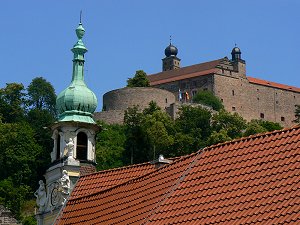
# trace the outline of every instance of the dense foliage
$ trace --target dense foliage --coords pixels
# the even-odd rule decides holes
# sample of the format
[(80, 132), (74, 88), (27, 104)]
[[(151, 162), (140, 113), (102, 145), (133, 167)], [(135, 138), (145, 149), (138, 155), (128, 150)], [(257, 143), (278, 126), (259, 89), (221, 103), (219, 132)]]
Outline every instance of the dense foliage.
[(161, 153), (166, 157), (172, 157), (184, 155), (194, 152), (206, 146), (232, 140), (244, 136), (261, 132), (265, 132), (282, 128), (279, 124), (267, 121), (255, 120), (247, 123), (243, 118), (236, 113), (232, 114), (222, 109), (217, 113), (213, 113), (206, 108), (190, 106), (184, 106), (180, 109), (179, 116), (175, 121), (171, 119), (169, 115), (161, 110), (154, 102), (150, 102), (149, 107), (142, 111), (136, 106), (125, 110), (124, 125), (111, 125), (103, 124), (105, 128), (103, 132), (98, 138), (97, 160), (99, 169), (106, 169), (114, 166), (112, 165), (125, 165), (150, 161), (157, 159)]
[[(32, 205), (33, 193), (37, 187), (38, 180), (41, 179), (46, 167), (50, 161), (50, 153), (52, 149), (52, 142), (50, 129), (47, 128), (55, 121), (55, 104), (56, 96), (53, 86), (43, 78), (39, 77), (33, 80), (26, 90), (22, 84), (14, 83), (7, 84), (6, 87), (0, 89), (0, 203), (9, 208), (18, 220), (22, 220), (23, 224), (35, 224), (34, 220), (32, 216), (34, 204)], [(26, 216), (23, 212), (26, 211)]]
[(207, 90), (205, 91), (200, 91), (196, 94), (193, 97), (193, 102), (202, 104), (208, 106), (212, 107), (213, 110), (219, 111), (224, 108), (224, 107), (220, 99), (214, 95), (213, 94), (211, 91), (207, 91)]
[(146, 87), (150, 86), (150, 83), (147, 77), (147, 74), (142, 70), (137, 70), (133, 78), (129, 78), (127, 81), (127, 87)]

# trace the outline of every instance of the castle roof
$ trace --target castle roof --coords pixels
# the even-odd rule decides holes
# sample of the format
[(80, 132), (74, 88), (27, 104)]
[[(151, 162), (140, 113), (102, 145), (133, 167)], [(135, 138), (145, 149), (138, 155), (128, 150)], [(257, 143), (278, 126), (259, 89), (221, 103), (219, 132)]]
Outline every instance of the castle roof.
[(273, 82), (260, 79), (251, 77), (247, 77), (248, 81), (251, 83), (257, 84), (260, 85), (273, 87), (275, 88), (287, 90), (296, 92), (300, 92), (300, 88), (295, 87), (287, 85), (277, 83)]
[(157, 169), (149, 169), (149, 163), (109, 170), (82, 177), (75, 188), (70, 199), (55, 224), (200, 224), (285, 224), (289, 223), (300, 224), (300, 187), (299, 183), (300, 165), (300, 126), (292, 128), (251, 136), (212, 146), (202, 149), (195, 153), (176, 159), (172, 163)]
[(216, 60), (203, 63), (185, 67), (180, 68), (175, 70), (171, 70), (165, 71), (155, 74), (149, 75), (148, 78), (150, 82), (151, 86), (175, 81), (189, 78), (198, 77), (198, 76), (211, 74), (217, 72), (217, 68), (215, 67), (224, 59), (220, 59)]
[[(148, 75), (148, 78), (151, 86), (182, 80), (196, 77), (200, 76), (204, 76), (217, 73), (218, 69), (217, 66), (219, 66), (224, 59), (225, 58), (220, 58), (222, 59), (219, 59), (194, 65), (184, 67), (176, 69), (177, 70), (170, 70), (161, 72), (154, 74)], [(296, 92), (300, 92), (300, 88), (295, 87), (283, 84), (281, 84), (269, 81), (251, 77), (247, 77), (248, 81), (251, 83), (259, 85), (267, 86), (280, 89), (292, 91)]]

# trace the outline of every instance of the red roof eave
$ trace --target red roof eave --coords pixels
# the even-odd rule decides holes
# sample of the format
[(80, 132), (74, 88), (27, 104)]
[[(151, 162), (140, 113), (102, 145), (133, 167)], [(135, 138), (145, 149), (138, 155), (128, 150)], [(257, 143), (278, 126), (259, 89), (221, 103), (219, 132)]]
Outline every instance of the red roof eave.
[(259, 79), (251, 77), (247, 77), (247, 78), (250, 83), (266, 86), (272, 87), (280, 89), (292, 91), (296, 92), (300, 92), (300, 88), (295, 87), (287, 85), (277, 83), (269, 81)]
[(208, 75), (217, 72), (217, 69), (213, 68), (214, 69), (211, 69), (203, 71), (187, 74), (180, 75), (178, 76), (165, 79), (155, 81), (151, 82), (150, 83), (151, 86), (156, 85), (162, 84), (164, 83), (168, 83), (180, 80), (187, 79), (200, 76)]

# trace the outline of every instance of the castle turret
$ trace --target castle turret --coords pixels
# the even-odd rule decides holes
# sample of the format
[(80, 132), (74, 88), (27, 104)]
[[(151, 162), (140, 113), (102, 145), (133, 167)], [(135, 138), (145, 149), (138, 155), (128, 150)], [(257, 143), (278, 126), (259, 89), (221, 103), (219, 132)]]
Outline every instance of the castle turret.
[(246, 62), (241, 57), (241, 50), (236, 45), (232, 50), (231, 52), (233, 65), (233, 69), (237, 72), (243, 77), (246, 77)]
[(162, 69), (164, 70), (162, 71), (172, 70), (180, 68), (180, 62), (181, 60), (177, 57), (178, 51), (177, 47), (176, 47), (171, 43), (171, 39), (170, 38), (170, 42), (169, 46), (166, 47), (165, 52), (165, 56), (166, 56), (163, 60), (162, 58), (163, 64)]

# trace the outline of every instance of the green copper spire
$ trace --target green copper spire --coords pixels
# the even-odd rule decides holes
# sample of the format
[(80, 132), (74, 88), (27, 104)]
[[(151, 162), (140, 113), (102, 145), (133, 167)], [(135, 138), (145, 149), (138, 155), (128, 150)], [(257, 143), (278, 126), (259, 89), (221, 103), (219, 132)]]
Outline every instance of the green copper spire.
[(93, 113), (97, 106), (97, 99), (95, 95), (86, 85), (84, 81), (84, 54), (88, 51), (83, 42), (82, 39), (85, 33), (85, 30), (80, 22), (76, 30), (76, 34), (78, 38), (76, 43), (71, 50), (74, 54), (73, 59), (73, 67), (72, 80), (70, 85), (63, 91), (58, 95), (56, 102), (57, 109), (59, 114), (59, 121), (73, 121), (91, 123), (96, 123), (93, 119)]

